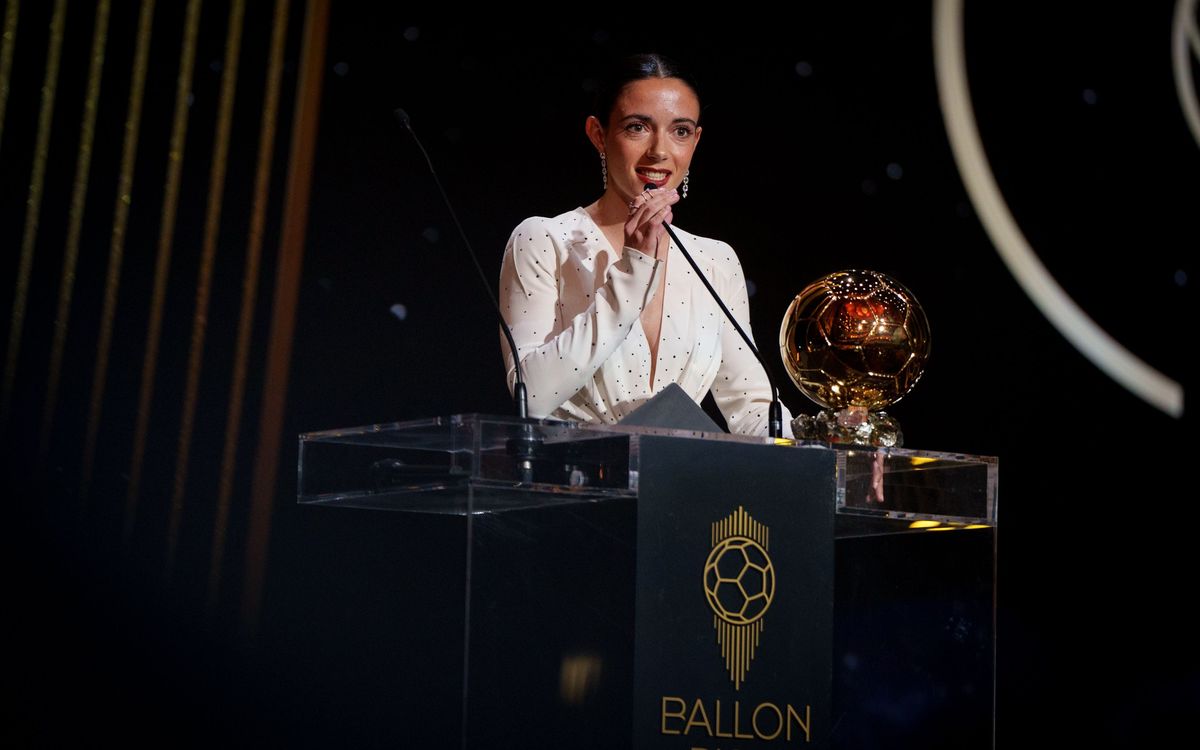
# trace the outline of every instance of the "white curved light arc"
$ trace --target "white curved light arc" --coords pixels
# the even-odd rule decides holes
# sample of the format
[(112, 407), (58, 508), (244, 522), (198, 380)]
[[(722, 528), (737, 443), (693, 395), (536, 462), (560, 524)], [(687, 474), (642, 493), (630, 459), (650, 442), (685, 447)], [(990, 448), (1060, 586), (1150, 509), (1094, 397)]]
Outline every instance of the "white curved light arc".
[(1064, 337), (1099, 368), (1126, 389), (1172, 417), (1182, 417), (1184, 400), (1182, 386), (1136, 357), (1090, 319), (1057, 283), (1039, 259), (1022, 233), (1004, 200), (986, 157), (972, 108), (967, 81), (962, 28), (962, 0), (934, 0), (934, 58), (939, 98), (952, 152), (970, 198), (988, 235), (1004, 262), (1031, 300)]
[(1197, 28), (1195, 16), (1196, 0), (1177, 0), (1172, 31), (1172, 60), (1177, 94), (1186, 120), (1197, 145), (1200, 146), (1200, 104), (1198, 104), (1189, 55), (1189, 41), (1192, 53), (1200, 60), (1200, 32)]

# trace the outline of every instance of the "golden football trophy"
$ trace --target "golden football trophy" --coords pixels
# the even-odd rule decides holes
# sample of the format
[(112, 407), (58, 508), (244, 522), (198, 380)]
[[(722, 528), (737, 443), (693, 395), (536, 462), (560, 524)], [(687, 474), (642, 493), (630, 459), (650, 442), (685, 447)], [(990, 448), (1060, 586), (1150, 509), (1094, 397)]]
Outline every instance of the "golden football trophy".
[(928, 321), (916, 298), (899, 282), (881, 273), (867, 270), (847, 270), (827, 275), (804, 288), (789, 305), (780, 329), (780, 351), (788, 373), (797, 388), (824, 410), (815, 416), (801, 415), (791, 421), (796, 439), (860, 445), (899, 447), (903, 439), (899, 424), (882, 410), (906, 396), (921, 376), (931, 348)]

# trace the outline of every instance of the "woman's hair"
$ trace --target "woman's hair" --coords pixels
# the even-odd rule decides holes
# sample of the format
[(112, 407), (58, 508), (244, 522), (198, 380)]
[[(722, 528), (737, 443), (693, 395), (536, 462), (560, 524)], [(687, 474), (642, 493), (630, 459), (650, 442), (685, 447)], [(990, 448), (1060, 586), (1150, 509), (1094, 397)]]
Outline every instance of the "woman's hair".
[(636, 81), (653, 78), (674, 78), (683, 81), (699, 99), (699, 92), (697, 84), (691, 73), (674, 60), (656, 53), (646, 53), (631, 55), (614, 61), (601, 77), (595, 90), (594, 113), (606, 128), (618, 97), (626, 86)]

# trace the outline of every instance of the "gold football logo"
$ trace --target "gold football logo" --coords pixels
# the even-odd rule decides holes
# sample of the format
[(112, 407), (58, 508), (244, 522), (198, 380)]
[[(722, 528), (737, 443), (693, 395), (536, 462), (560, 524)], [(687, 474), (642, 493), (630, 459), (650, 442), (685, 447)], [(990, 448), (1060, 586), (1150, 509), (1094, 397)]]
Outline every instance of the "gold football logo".
[(769, 529), (751, 518), (740, 505), (736, 512), (712, 525), (712, 549), (704, 566), (703, 581), (706, 598), (714, 613), (713, 621), (721, 651), (735, 689), (739, 689), (749, 668), (763, 628), (763, 616), (770, 607), (775, 591), (775, 571), (768, 553)]

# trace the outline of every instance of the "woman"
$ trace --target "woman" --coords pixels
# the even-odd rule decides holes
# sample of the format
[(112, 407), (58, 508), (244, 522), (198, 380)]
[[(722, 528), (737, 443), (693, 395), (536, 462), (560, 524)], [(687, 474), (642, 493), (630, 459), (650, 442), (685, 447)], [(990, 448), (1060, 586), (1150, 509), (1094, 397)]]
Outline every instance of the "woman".
[[(552, 218), (531, 217), (514, 229), (506, 248), (500, 278), (501, 309), (516, 342), (529, 395), (529, 415), (598, 423), (618, 421), (675, 381), (698, 403), (710, 390), (732, 433), (766, 434), (770, 390), (763, 370), (667, 235), (664, 225), (669, 223), (746, 331), (750, 331), (746, 285), (738, 259), (728, 244), (692, 235), (673, 225), (673, 206), (687, 194), (691, 159), (701, 136), (699, 99), (692, 81), (675, 63), (657, 55), (637, 55), (624, 61), (598, 91), (596, 114), (587, 118), (585, 132), (599, 154), (604, 192), (596, 202)], [(503, 345), (510, 391), (516, 375), (511, 352)]]

